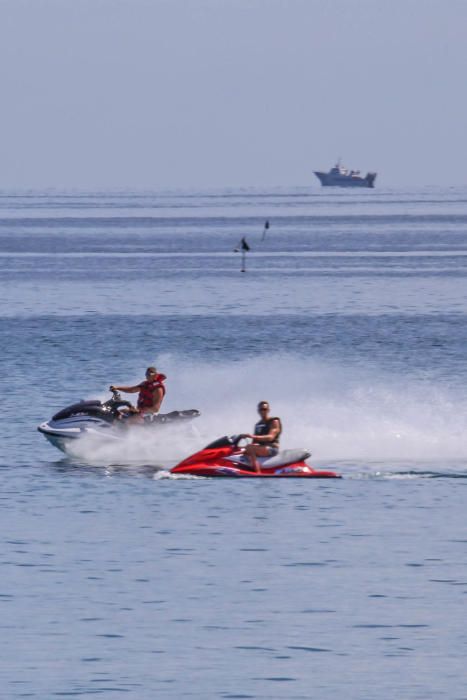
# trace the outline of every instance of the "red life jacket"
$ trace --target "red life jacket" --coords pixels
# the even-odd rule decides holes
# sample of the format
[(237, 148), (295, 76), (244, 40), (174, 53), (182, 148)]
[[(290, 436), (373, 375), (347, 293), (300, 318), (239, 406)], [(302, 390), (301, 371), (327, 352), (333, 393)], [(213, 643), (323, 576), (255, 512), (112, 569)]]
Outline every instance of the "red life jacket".
[(137, 407), (140, 411), (152, 407), (154, 403), (154, 390), (161, 388), (164, 396), (166, 392), (163, 382), (167, 377), (163, 374), (157, 374), (153, 379), (144, 381), (140, 385), (140, 391), (138, 396)]

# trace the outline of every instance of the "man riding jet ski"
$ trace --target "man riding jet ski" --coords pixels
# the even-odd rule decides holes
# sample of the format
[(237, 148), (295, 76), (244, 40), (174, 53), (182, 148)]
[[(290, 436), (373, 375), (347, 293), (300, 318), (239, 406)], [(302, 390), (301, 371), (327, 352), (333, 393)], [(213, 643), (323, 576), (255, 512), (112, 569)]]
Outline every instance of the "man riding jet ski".
[[(197, 476), (230, 476), (261, 477), (340, 478), (336, 473), (329, 471), (320, 471), (309, 466), (305, 461), (311, 454), (306, 450), (279, 450), (279, 441), (282, 430), (281, 418), (276, 417), (272, 418), (269, 414), (269, 403), (261, 400), (258, 405), (259, 420), (254, 427), (254, 434), (233, 435), (232, 437), (223, 437), (216, 440), (199, 452), (185, 459), (170, 470), (172, 474), (191, 474)], [(239, 447), (240, 440), (250, 439), (251, 443), (244, 447)]]
[(142, 419), (150, 419), (158, 415), (166, 390), (164, 384), (166, 377), (164, 374), (158, 373), (156, 367), (148, 367), (145, 374), (146, 379), (138, 385), (132, 386), (110, 386), (110, 391), (115, 392), (134, 393), (138, 392), (137, 408), (131, 407), (131, 412), (133, 415), (131, 418), (132, 422), (138, 422)]
[(282, 431), (282, 424), (280, 418), (276, 417), (270, 417), (270, 409), (268, 401), (262, 401), (256, 406), (261, 419), (256, 423), (254, 430), (254, 434), (246, 434), (242, 437), (251, 438), (252, 442), (245, 449), (245, 453), (249, 460), (252, 467), (256, 472), (260, 472), (260, 467), (257, 457), (274, 457), (279, 451), (279, 442)]
[[(279, 417), (270, 417), (270, 408), (267, 401), (261, 401), (257, 408), (261, 418), (254, 427), (254, 434), (243, 434), (236, 436), (220, 438), (199, 452), (187, 458), (170, 471), (175, 474), (181, 473), (201, 476), (260, 477), (308, 477), (334, 478), (338, 476), (333, 472), (315, 470), (304, 461), (311, 455), (308, 451), (301, 449), (279, 451), (279, 441), (283, 426)], [(242, 439), (251, 439), (252, 443), (242, 448), (238, 446)]]
[(270, 478), (274, 477), (319, 478), (342, 478), (333, 471), (316, 470), (305, 462), (311, 453), (303, 449), (295, 449), (279, 451), (272, 456), (257, 457), (259, 471), (254, 470), (246, 453), (246, 449), (239, 446), (239, 441), (246, 439), (244, 435), (222, 437), (208, 445), (202, 450), (187, 458), (170, 470), (172, 474), (184, 474), (207, 477), (247, 477)]
[(164, 426), (175, 424), (183, 424), (199, 416), (200, 412), (195, 409), (178, 411), (162, 414), (149, 410), (140, 410), (146, 406), (136, 408), (129, 402), (122, 399), (116, 388), (112, 387), (112, 398), (104, 402), (97, 400), (81, 401), (65, 408), (54, 415), (52, 419), (38, 426), (38, 430), (55, 446), (65, 452), (71, 443), (87, 434), (115, 440), (122, 439), (127, 435), (129, 430), (137, 430), (137, 425), (145, 429), (156, 430)]

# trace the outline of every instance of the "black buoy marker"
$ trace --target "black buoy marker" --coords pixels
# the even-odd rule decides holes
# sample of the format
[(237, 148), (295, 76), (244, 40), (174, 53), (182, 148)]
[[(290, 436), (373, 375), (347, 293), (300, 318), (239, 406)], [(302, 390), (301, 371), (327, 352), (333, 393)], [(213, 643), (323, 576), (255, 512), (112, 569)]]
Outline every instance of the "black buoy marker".
[(246, 272), (246, 254), (250, 249), (250, 247), (246, 241), (245, 237), (243, 237), (241, 243), (242, 261), (242, 265), (241, 272)]

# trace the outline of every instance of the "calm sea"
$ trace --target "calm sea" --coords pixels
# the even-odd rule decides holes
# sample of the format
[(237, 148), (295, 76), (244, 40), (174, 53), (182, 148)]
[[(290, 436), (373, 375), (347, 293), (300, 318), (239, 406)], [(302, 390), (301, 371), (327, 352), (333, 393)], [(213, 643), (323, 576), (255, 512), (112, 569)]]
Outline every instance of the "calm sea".
[[(171, 192), (0, 193), (0, 303), (2, 414), (0, 425), (0, 696), (5, 699), (83, 697), (302, 700), (467, 700), (467, 525), (467, 193), (466, 188), (356, 191), (296, 188), (292, 189)], [(202, 413), (192, 431), (163, 440), (130, 440), (119, 446), (83, 444), (68, 458), (49, 445), (35, 428), (60, 408), (82, 398), (105, 397), (109, 383), (136, 384), (153, 363), (168, 376), (165, 409), (199, 408)], [(252, 430), (256, 403), (266, 398), (284, 422), (283, 447), (310, 447), (315, 465), (334, 468), (345, 477), (338, 481), (174, 479), (163, 469), (220, 435)], [(233, 252), (244, 236), (250, 246), (243, 274), (241, 254)]]

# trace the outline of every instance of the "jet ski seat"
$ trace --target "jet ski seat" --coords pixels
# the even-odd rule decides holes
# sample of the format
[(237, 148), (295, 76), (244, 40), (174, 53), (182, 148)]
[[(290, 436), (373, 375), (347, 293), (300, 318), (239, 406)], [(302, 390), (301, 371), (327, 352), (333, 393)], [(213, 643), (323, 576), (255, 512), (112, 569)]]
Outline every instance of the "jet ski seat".
[(273, 468), (305, 460), (312, 455), (310, 452), (300, 448), (294, 449), (282, 450), (277, 455), (265, 459), (259, 458), (259, 461), (262, 467), (267, 468)]

